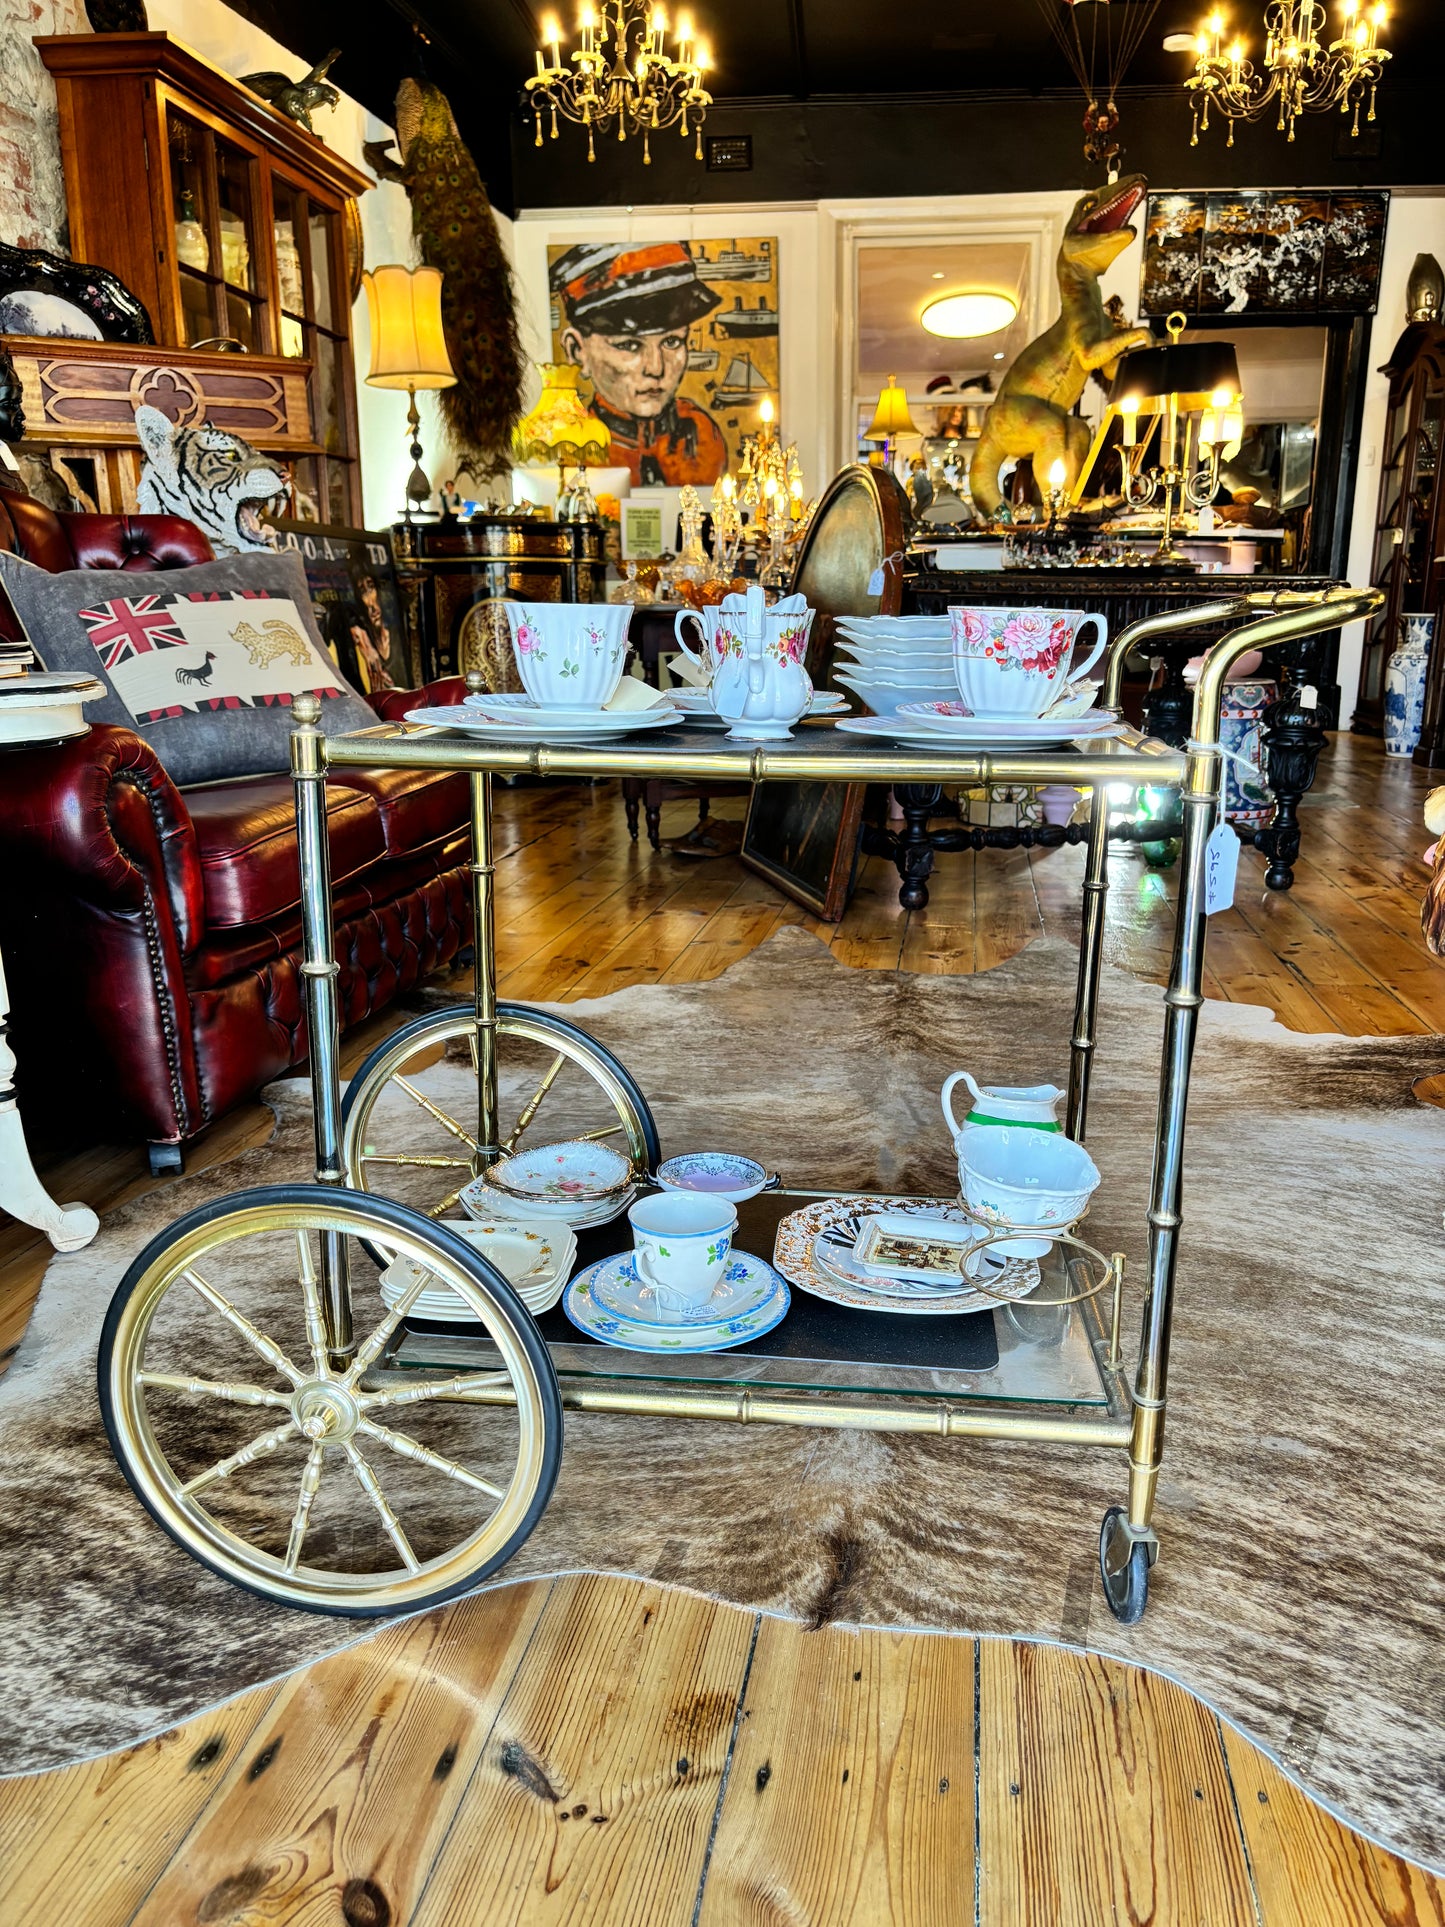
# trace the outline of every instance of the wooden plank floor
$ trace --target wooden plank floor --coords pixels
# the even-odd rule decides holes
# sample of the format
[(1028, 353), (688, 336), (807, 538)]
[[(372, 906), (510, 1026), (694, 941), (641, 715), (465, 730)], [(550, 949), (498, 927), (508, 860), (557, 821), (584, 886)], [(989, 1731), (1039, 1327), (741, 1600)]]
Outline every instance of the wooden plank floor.
[[(1082, 849), (940, 857), (927, 910), (910, 914), (898, 908), (896, 872), (879, 858), (866, 859), (848, 913), (837, 926), (821, 924), (731, 857), (697, 862), (630, 842), (615, 784), (498, 790), (499, 901), (498, 944), (502, 992), (515, 999), (568, 1001), (636, 984), (694, 982), (717, 976), (785, 923), (803, 924), (853, 967), (955, 973), (991, 968), (1040, 935), (1079, 939)], [(1305, 851), (1294, 890), (1281, 896), (1263, 890), (1263, 860), (1243, 853), (1236, 907), (1209, 920), (1206, 991), (1212, 997), (1267, 1005), (1293, 1030), (1381, 1034), (1445, 1031), (1445, 969), (1425, 951), (1417, 918), (1424, 882), (1421, 804), (1432, 780), (1364, 738), (1333, 738), (1305, 812)], [(1153, 982), (1166, 980), (1178, 879), (1121, 850), (1112, 857), (1106, 945), (1108, 960)], [(98, 1144), (40, 1164), (54, 1195), (105, 1210), (153, 1187), (138, 1145)], [(7, 1221), (0, 1226), (0, 1372), (23, 1333), (50, 1251), (31, 1229)], [(186, 1152), (191, 1171), (265, 1141), (273, 1127), (270, 1110), (253, 1103), (232, 1113)], [(386, 1011), (344, 1039), (344, 1069), (351, 1070), (399, 1019)], [(664, 837), (683, 835), (695, 819), (695, 805), (675, 804), (663, 811)], [(741, 813), (735, 799), (718, 812)]]
[(1162, 1927), (1425, 1927), (1445, 1921), (1445, 1884), (1339, 1824), (1178, 1684), (1098, 1656), (994, 1639), (803, 1626), (621, 1576), (579, 1575), (500, 1588), (408, 1621), (123, 1753), (0, 1785), (0, 1883), (6, 1927), (261, 1927), (460, 1927), (460, 1923), (615, 1927), (1084, 1927), (1150, 1922)]

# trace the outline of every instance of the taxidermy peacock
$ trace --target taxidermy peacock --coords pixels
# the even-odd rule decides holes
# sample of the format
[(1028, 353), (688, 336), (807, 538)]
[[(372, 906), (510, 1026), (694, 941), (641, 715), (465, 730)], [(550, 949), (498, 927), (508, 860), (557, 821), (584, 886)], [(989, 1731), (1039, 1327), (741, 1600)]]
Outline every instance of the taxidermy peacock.
[(471, 154), (460, 137), (449, 103), (435, 84), (408, 78), (401, 83), (396, 100), (396, 144), (403, 158), (399, 165), (386, 151), (391, 143), (367, 143), (366, 158), (379, 174), (403, 183), (411, 201), (413, 228), (423, 262), (442, 271), (442, 320), (457, 383), (439, 395), (442, 414), (457, 452), (484, 475), (508, 464), (512, 429), (522, 413), (523, 356), (517, 324), (511, 275), (483, 182)]

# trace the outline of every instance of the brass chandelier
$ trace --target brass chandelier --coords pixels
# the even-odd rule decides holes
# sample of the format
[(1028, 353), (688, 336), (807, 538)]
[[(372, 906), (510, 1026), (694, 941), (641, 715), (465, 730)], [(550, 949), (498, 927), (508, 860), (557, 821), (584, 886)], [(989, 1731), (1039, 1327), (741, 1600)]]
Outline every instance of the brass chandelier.
[(711, 98), (703, 82), (712, 59), (707, 41), (698, 37), (690, 13), (679, 12), (674, 33), (675, 55), (666, 52), (669, 23), (664, 7), (635, 0), (582, 0), (578, 17), (579, 47), (563, 61), (561, 26), (555, 13), (543, 17), (535, 72), (524, 85), (537, 115), (536, 146), (543, 145), (542, 118), (550, 117), (550, 136), (557, 139), (559, 117), (587, 128), (589, 161), (596, 160), (594, 135), (599, 131), (625, 142), (629, 135), (642, 138), (644, 163), (650, 163), (650, 136), (676, 124), (685, 140), (691, 130), (696, 133), (696, 159), (703, 159), (701, 129)]
[(1272, 0), (1265, 13), (1266, 42), (1262, 69), (1256, 69), (1238, 36), (1226, 41), (1228, 30), (1223, 14), (1216, 9), (1202, 25), (1195, 42), (1195, 69), (1184, 84), (1193, 98), (1193, 146), (1208, 128), (1211, 109), (1230, 121), (1228, 145), (1234, 145), (1234, 122), (1259, 120), (1274, 103), (1277, 107), (1277, 129), (1294, 141), (1296, 119), (1305, 112), (1335, 110), (1352, 115), (1351, 137), (1358, 137), (1361, 106), (1367, 105), (1367, 121), (1376, 120), (1375, 91), (1390, 55), (1377, 41), (1388, 14), (1383, 1), (1342, 0), (1339, 36), (1326, 46), (1327, 15), (1319, 0)]

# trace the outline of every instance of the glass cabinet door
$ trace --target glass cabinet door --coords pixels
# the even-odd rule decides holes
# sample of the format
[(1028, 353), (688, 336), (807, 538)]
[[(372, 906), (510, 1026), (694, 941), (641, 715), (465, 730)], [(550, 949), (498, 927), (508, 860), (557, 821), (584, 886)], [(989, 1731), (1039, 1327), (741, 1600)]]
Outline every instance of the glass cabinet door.
[(313, 439), (320, 444), (324, 454), (295, 463), (296, 515), (337, 525), (356, 522), (356, 449), (351, 445), (350, 358), (346, 330), (343, 232), (339, 215), (313, 201), (302, 189), (273, 172), (272, 181), (273, 220), (279, 296), (281, 353), (311, 361), (310, 394)]
[(173, 225), (184, 345), (238, 345), (248, 351), (265, 352), (269, 347), (264, 300), (258, 289), (256, 253), (256, 162), (246, 151), (221, 139), (200, 122), (170, 106), (167, 111)]

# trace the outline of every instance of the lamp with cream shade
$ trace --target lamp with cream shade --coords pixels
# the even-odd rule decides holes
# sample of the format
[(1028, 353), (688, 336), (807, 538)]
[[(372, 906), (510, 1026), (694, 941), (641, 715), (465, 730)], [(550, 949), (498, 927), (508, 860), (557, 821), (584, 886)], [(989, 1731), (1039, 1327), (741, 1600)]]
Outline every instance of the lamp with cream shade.
[(440, 390), (454, 385), (457, 379), (451, 363), (444, 332), (441, 309), (442, 273), (433, 267), (390, 264), (363, 273), (370, 320), (371, 367), (366, 377), (369, 386), (407, 391), (409, 404), (407, 420), (413, 469), (406, 485), (405, 519), (410, 522), (414, 504), (425, 505), (432, 490), (421, 464), (420, 419), (416, 404), (417, 390)]

